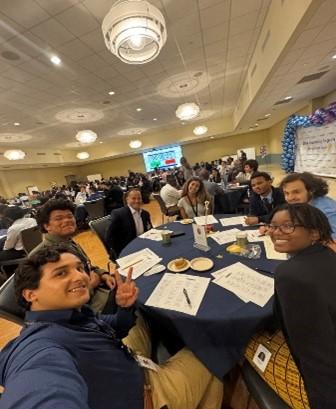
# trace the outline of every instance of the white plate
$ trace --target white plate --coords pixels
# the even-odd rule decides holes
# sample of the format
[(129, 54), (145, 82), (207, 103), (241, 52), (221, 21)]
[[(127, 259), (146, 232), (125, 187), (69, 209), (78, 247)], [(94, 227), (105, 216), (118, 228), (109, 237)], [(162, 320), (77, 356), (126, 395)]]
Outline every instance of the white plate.
[(166, 268), (165, 266), (161, 264), (154, 265), (151, 269), (144, 273), (144, 276), (150, 276), (161, 272), (165, 270)]
[(199, 257), (192, 260), (191, 259), (190, 265), (193, 270), (198, 271), (200, 272), (209, 270), (214, 266), (214, 262), (211, 259), (203, 257)]
[(182, 224), (189, 224), (193, 223), (193, 219), (183, 219), (179, 222)]
[(175, 267), (175, 264), (174, 264), (177, 259), (174, 259), (169, 262), (167, 266), (168, 270), (169, 270), (176, 273), (185, 271), (190, 268), (190, 264), (189, 260), (185, 260), (187, 261), (186, 267), (185, 265), (184, 267), (179, 269)]

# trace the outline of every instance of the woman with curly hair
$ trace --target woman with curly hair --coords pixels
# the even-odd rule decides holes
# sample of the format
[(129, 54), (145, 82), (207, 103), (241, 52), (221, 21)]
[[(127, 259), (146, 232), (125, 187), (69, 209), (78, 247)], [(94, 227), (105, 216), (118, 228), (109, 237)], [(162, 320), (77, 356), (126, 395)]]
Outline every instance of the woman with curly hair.
[(179, 210), (182, 218), (192, 218), (205, 215), (205, 202), (208, 201), (209, 203), (209, 213), (212, 213), (212, 203), (211, 196), (208, 195), (203, 184), (202, 180), (197, 177), (192, 177), (184, 184), (182, 193), (181, 198), (178, 203)]

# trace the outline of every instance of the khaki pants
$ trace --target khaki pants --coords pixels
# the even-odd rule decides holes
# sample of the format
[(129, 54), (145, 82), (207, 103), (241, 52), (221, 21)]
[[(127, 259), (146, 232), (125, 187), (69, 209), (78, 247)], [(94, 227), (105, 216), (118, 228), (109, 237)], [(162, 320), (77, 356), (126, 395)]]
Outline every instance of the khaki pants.
[[(192, 352), (184, 348), (160, 366), (158, 372), (145, 369), (145, 377), (151, 388), (153, 405), (154, 409), (159, 409), (165, 406), (169, 409), (220, 409), (223, 397), (223, 386), (222, 382), (212, 375), (204, 365), (196, 358)], [(123, 341), (135, 352), (146, 357), (150, 357), (151, 353), (151, 343), (148, 328), (142, 317), (138, 317), (136, 326), (132, 328), (128, 335)]]

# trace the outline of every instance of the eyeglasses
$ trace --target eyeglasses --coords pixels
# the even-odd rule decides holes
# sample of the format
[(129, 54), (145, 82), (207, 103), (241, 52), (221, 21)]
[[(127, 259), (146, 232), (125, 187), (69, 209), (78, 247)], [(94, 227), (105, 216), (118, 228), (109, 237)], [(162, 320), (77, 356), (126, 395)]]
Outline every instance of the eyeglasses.
[(286, 234), (290, 234), (294, 232), (297, 226), (298, 227), (304, 227), (304, 226), (300, 224), (296, 224), (284, 223), (285, 224), (277, 225), (270, 224), (266, 225), (269, 234), (270, 231), (276, 231), (274, 230), (279, 229), (282, 233)]

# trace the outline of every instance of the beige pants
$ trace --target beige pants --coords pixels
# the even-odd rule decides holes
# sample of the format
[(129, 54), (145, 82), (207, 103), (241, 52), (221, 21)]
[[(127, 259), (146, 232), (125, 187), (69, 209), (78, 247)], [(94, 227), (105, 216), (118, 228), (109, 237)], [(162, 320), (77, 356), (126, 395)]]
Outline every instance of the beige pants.
[[(160, 366), (158, 372), (145, 369), (145, 373), (146, 379), (151, 388), (153, 404), (154, 409), (159, 409), (165, 406), (169, 409), (217, 409), (221, 408), (223, 396), (223, 386), (222, 382), (212, 375), (204, 365), (196, 358), (192, 352), (184, 348)], [(151, 353), (151, 343), (148, 328), (143, 319), (139, 317), (135, 326), (131, 330), (128, 335), (123, 341), (135, 352), (146, 357), (150, 357)]]

